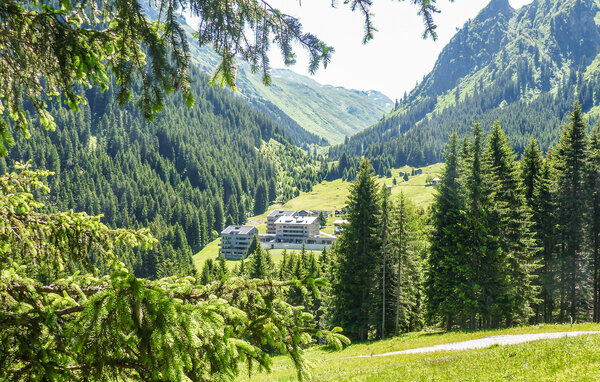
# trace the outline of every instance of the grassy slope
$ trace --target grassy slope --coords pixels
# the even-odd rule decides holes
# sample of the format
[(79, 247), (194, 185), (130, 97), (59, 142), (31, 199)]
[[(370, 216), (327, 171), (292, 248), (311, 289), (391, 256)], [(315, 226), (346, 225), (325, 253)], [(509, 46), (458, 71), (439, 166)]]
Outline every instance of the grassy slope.
[[(249, 218), (247, 224), (256, 226), (261, 234), (267, 230), (265, 222), (268, 213), (274, 209), (309, 210), (321, 210), (332, 211), (345, 207), (351, 183), (339, 180), (329, 182), (325, 181), (315, 186), (311, 192), (303, 192), (297, 197), (283, 204), (277, 204), (271, 205), (266, 213)], [(427, 175), (437, 176), (441, 173), (443, 164), (439, 163), (422, 169), (424, 174), (412, 177), (405, 183), (398, 175), (400, 171), (410, 171), (410, 167), (392, 170), (392, 178), (378, 178), (381, 184), (391, 185), (395, 176), (399, 184), (392, 188), (392, 198), (397, 198), (402, 191), (417, 207), (426, 208), (432, 203), (435, 190), (434, 186), (425, 186)], [(206, 259), (217, 258), (219, 238), (209, 244), (193, 257), (196, 268), (200, 271)], [(333, 221), (340, 218), (331, 216), (322, 232), (333, 233)], [(271, 250), (274, 262), (278, 264), (282, 250)], [(228, 265), (232, 268), (239, 261), (228, 261)]]
[(375, 123), (392, 108), (393, 102), (383, 94), (377, 93), (370, 97), (365, 93), (347, 89), (320, 84), (308, 77), (302, 76), (285, 69), (274, 69), (272, 74), (273, 80), (271, 86), (265, 87), (262, 83), (261, 75), (251, 73), (247, 68), (241, 65), (240, 70), (241, 75), (245, 77), (245, 81), (240, 83), (240, 90), (250, 96), (257, 96), (272, 102), (305, 129), (327, 139), (330, 143), (335, 144), (343, 142), (345, 137), (352, 135)]
[[(463, 381), (532, 380), (594, 381), (600, 378), (600, 335), (531, 342), (519, 345), (505, 346), (494, 346), (488, 349), (368, 358), (347, 358), (359, 355), (367, 355), (474, 339), (492, 335), (569, 331), (574, 330), (600, 330), (600, 324), (582, 324), (571, 327), (566, 325), (546, 325), (514, 328), (501, 330), (476, 332), (426, 333), (414, 333), (403, 335), (389, 340), (353, 345), (340, 352), (331, 352), (322, 348), (307, 350), (306, 357), (314, 366), (312, 373), (315, 381), (363, 380), (374, 381), (424, 381), (434, 380)], [(275, 358), (271, 374), (264, 373), (253, 376), (250, 381), (295, 381), (295, 371), (290, 360), (284, 356)], [(246, 380), (246, 376), (239, 379)]]

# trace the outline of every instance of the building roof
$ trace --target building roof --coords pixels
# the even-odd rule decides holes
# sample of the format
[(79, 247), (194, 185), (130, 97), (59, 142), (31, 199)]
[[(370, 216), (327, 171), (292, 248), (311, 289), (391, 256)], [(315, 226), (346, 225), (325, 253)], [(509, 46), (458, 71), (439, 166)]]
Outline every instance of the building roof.
[(347, 224), (350, 222), (347, 220), (335, 220), (333, 223), (333, 225), (336, 225)]
[(221, 232), (221, 235), (227, 234), (240, 235), (250, 234), (254, 233), (254, 231), (258, 232), (258, 230), (253, 226), (242, 226), (230, 225)]
[(273, 210), (273, 211), (269, 213), (268, 217), (287, 216), (293, 216), (298, 211), (292, 210)]
[(319, 217), (314, 217), (288, 216), (282, 216), (274, 223), (277, 224), (285, 224), (306, 225), (310, 225), (314, 223), (318, 218)]
[(431, 181), (437, 182), (442, 181), (442, 179), (438, 177), (435, 178)]

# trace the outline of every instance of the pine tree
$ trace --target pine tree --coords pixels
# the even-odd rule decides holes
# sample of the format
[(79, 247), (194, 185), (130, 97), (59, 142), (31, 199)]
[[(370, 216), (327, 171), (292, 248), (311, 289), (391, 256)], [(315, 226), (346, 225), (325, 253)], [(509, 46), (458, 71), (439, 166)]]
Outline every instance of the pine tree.
[(553, 318), (555, 295), (557, 290), (556, 273), (556, 253), (555, 249), (556, 245), (555, 231), (556, 221), (556, 207), (553, 194), (551, 180), (551, 171), (548, 158), (542, 162), (542, 164), (534, 191), (532, 204), (534, 228), (536, 235), (537, 245), (542, 249), (538, 253), (538, 261), (541, 266), (538, 272), (539, 276), (538, 283), (541, 287), (540, 295), (542, 302), (543, 321), (547, 323), (552, 322)]
[(555, 194), (557, 205), (557, 231), (559, 242), (558, 258), (559, 274), (560, 309), (559, 320), (563, 322), (569, 315), (574, 321), (579, 316), (584, 305), (588, 288), (586, 284), (584, 256), (584, 217), (586, 213), (584, 190), (586, 155), (587, 144), (585, 135), (586, 129), (579, 103), (576, 102), (573, 107), (573, 111), (570, 116), (570, 123), (566, 125), (557, 148), (553, 162), (556, 179)]
[(531, 306), (537, 294), (537, 289), (533, 284), (533, 280), (537, 266), (534, 260), (537, 250), (531, 229), (531, 213), (526, 203), (524, 194), (519, 177), (516, 156), (499, 124), (495, 123), (492, 129), (485, 154), (486, 167), (491, 176), (492, 196), (496, 211), (499, 216), (499, 224), (494, 234), (501, 237), (500, 244), (501, 257), (499, 261), (506, 264), (501, 265), (499, 271), (504, 273), (509, 281), (505, 295), (499, 298), (506, 325), (512, 325), (523, 320), (532, 314)]
[(530, 208), (533, 208), (533, 196), (535, 191), (535, 187), (538, 180), (543, 160), (537, 141), (532, 137), (530, 140), (529, 144), (525, 149), (521, 158), (520, 165), (520, 177), (523, 184), (525, 201)]
[(260, 245), (259, 242), (257, 235), (254, 235), (252, 240), (249, 245), (246, 252), (246, 258), (250, 257), (250, 255), (251, 255), (256, 252), (256, 251)]
[(500, 223), (500, 218), (497, 208), (492, 200), (490, 178), (486, 172), (483, 154), (483, 135), (480, 125), (476, 124), (473, 129), (473, 141), (470, 147), (470, 157), (466, 159), (465, 184), (467, 197), (466, 212), (467, 220), (466, 225), (467, 231), (464, 240), (464, 251), (467, 269), (466, 278), (467, 284), (461, 285), (457, 292), (466, 296), (464, 309), (471, 329), (479, 327), (498, 327), (498, 321), (503, 312), (500, 305), (502, 296), (506, 296), (507, 282), (503, 270), (503, 259), (499, 243), (500, 239), (496, 234)]
[(588, 240), (590, 249), (592, 273), (592, 318), (594, 322), (600, 322), (600, 124), (596, 124), (589, 137), (588, 158), (586, 169), (587, 174), (586, 179), (586, 188), (588, 203), (586, 218), (588, 227)]
[(424, 320), (424, 298), (423, 289), (424, 285), (423, 264), (424, 255), (427, 251), (427, 240), (422, 220), (416, 212), (414, 206), (402, 192), (398, 201), (395, 205), (391, 217), (391, 248), (396, 269), (396, 277), (392, 279), (394, 283), (393, 287), (394, 297), (392, 307), (395, 313), (394, 328), (395, 334), (418, 330), (422, 328)]
[(377, 316), (375, 316), (376, 337), (382, 339), (395, 332), (394, 319), (395, 315), (394, 309), (396, 305), (394, 301), (397, 297), (395, 285), (392, 281), (394, 279), (393, 266), (394, 262), (392, 258), (393, 254), (391, 247), (391, 241), (390, 236), (391, 232), (390, 216), (393, 205), (389, 197), (389, 193), (387, 188), (384, 184), (380, 191), (381, 212), (378, 224), (378, 234), (381, 242), (380, 253), (375, 259), (379, 261), (377, 271), (378, 273), (376, 283), (375, 293), (373, 299), (378, 302)]
[(259, 182), (256, 188), (254, 196), (254, 215), (259, 215), (263, 213), (267, 210), (268, 206), (268, 201), (267, 188), (266, 184), (264, 180)]
[(444, 324), (447, 330), (451, 329), (456, 320), (460, 318), (464, 304), (464, 295), (458, 294), (459, 286), (467, 284), (465, 270), (466, 262), (463, 257), (463, 228), (466, 224), (464, 192), (460, 179), (460, 167), (459, 146), (457, 134), (453, 132), (445, 152), (446, 163), (442, 177), (443, 181), (438, 189), (432, 209), (432, 230), (430, 256), (426, 273), (425, 290), (427, 305), (427, 315), (430, 321), (434, 321), (439, 317)]
[(347, 218), (349, 222), (338, 240), (335, 263), (334, 277), (332, 281), (332, 298), (329, 318), (334, 325), (342, 326), (350, 338), (360, 340), (367, 340), (374, 311), (374, 302), (371, 298), (374, 285), (378, 271), (377, 266), (378, 262), (374, 257), (380, 252), (380, 240), (377, 233), (380, 209), (378, 187), (369, 162), (363, 158), (356, 181), (352, 184), (348, 201), (350, 211)]

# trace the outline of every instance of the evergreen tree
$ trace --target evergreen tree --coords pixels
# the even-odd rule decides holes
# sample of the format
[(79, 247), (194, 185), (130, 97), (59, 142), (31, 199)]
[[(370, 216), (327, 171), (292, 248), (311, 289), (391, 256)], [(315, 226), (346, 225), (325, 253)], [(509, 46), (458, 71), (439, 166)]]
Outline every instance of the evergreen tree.
[(533, 198), (536, 184), (538, 181), (543, 159), (536, 140), (532, 137), (530, 140), (529, 144), (525, 149), (521, 158), (520, 165), (520, 176), (524, 189), (524, 195), (527, 205), (531, 208), (533, 208)]
[(382, 339), (395, 332), (394, 319), (395, 316), (394, 311), (395, 306), (394, 301), (397, 296), (394, 283), (393, 264), (391, 242), (390, 236), (391, 226), (390, 222), (391, 218), (390, 213), (393, 207), (387, 187), (383, 185), (380, 192), (381, 212), (379, 219), (378, 233), (381, 244), (380, 247), (380, 254), (375, 259), (379, 261), (378, 266), (375, 292), (372, 298), (377, 302), (377, 314), (375, 317), (376, 337)]
[(394, 207), (391, 217), (390, 234), (391, 239), (392, 259), (395, 263), (396, 270), (394, 289), (394, 298), (392, 306), (394, 313), (394, 333), (406, 332), (420, 330), (424, 321), (424, 297), (423, 289), (424, 285), (423, 264), (424, 255), (428, 248), (423, 219), (415, 211), (415, 207), (402, 192), (398, 201)]
[(249, 256), (256, 252), (260, 245), (257, 235), (254, 235), (252, 240), (249, 245), (246, 252), (246, 258), (251, 257)]
[(590, 249), (592, 273), (592, 318), (594, 322), (600, 322), (600, 124), (596, 124), (589, 137), (588, 158), (587, 166), (586, 188), (588, 201), (588, 205), (586, 217), (588, 229), (588, 240)]
[(260, 181), (257, 186), (255, 191), (254, 198), (254, 215), (259, 215), (263, 213), (267, 210), (268, 206), (268, 202), (267, 187), (265, 181)]
[(500, 237), (496, 236), (500, 223), (500, 218), (497, 208), (492, 199), (490, 177), (486, 172), (483, 154), (483, 134), (479, 124), (475, 124), (473, 131), (473, 141), (470, 147), (470, 157), (466, 159), (465, 185), (467, 198), (466, 209), (466, 230), (463, 245), (463, 251), (466, 256), (466, 284), (459, 287), (458, 294), (466, 296), (464, 308), (465, 316), (468, 320), (470, 328), (474, 330), (478, 327), (496, 327), (500, 324), (499, 320), (503, 313), (501, 302), (502, 297), (506, 296), (508, 286), (506, 277), (503, 273), (503, 259), (499, 241)]
[(570, 116), (570, 123), (565, 126), (553, 160), (555, 176), (555, 194), (557, 209), (557, 233), (559, 241), (558, 261), (560, 304), (559, 320), (563, 322), (569, 315), (574, 321), (581, 314), (584, 307), (588, 286), (586, 282), (584, 257), (584, 244), (585, 240), (584, 219), (586, 212), (586, 206), (584, 194), (585, 169), (587, 144), (585, 135), (586, 129), (581, 110), (581, 106), (576, 102), (573, 107), (573, 111)]
[(486, 166), (489, 173), (492, 190), (492, 196), (496, 211), (499, 216), (499, 224), (494, 234), (500, 237), (501, 262), (506, 263), (498, 268), (509, 281), (505, 295), (500, 297), (500, 301), (506, 325), (512, 325), (525, 319), (532, 314), (531, 306), (538, 292), (533, 284), (533, 280), (537, 266), (534, 260), (537, 249), (531, 230), (531, 212), (526, 204), (525, 197), (528, 190), (524, 193), (521, 186), (515, 154), (499, 124), (495, 123), (492, 129), (485, 154)]
[(552, 323), (557, 289), (556, 274), (556, 239), (555, 235), (556, 217), (556, 207), (552, 189), (551, 178), (551, 170), (548, 158), (542, 162), (538, 178), (535, 185), (532, 204), (533, 214), (534, 229), (536, 233), (536, 240), (538, 247), (542, 249), (538, 253), (538, 262), (542, 265), (538, 271), (539, 278), (538, 283), (541, 287), (540, 295), (542, 302), (543, 321), (547, 323)]
[(458, 294), (459, 286), (467, 284), (463, 248), (463, 230), (466, 223), (464, 192), (460, 179), (460, 167), (459, 146), (457, 134), (453, 132), (445, 152), (446, 163), (442, 177), (443, 181), (438, 189), (432, 209), (432, 225), (431, 246), (425, 285), (425, 290), (427, 305), (427, 315), (430, 320), (435, 321), (439, 318), (445, 325), (447, 330), (451, 329), (456, 320), (460, 318), (464, 304), (464, 295)]
[(323, 227), (327, 225), (327, 219), (324, 214), (323, 211), (320, 211), (319, 214), (318, 219), (319, 217), (320, 226)]
[(371, 298), (378, 272), (377, 261), (376, 257), (380, 250), (380, 240), (378, 236), (378, 222), (380, 210), (378, 187), (369, 162), (365, 158), (361, 163), (357, 179), (351, 186), (348, 202), (350, 209), (347, 218), (349, 222), (338, 240), (332, 281), (332, 298), (329, 318), (333, 324), (342, 326), (349, 337), (353, 339), (364, 340), (368, 338), (372, 316), (376, 312), (374, 308), (374, 302)]

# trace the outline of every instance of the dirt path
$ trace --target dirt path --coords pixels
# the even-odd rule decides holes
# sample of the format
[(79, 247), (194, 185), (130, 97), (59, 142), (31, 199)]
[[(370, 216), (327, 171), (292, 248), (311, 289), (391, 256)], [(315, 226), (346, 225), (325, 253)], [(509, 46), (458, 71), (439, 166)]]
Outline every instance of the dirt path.
[(495, 345), (512, 345), (527, 342), (548, 339), (553, 339), (567, 337), (572, 337), (593, 334), (600, 334), (600, 331), (573, 331), (571, 332), (539, 333), (535, 334), (504, 335), (485, 337), (478, 339), (418, 348), (410, 349), (379, 354), (355, 356), (351, 358), (357, 358), (380, 357), (404, 354), (408, 354), (425, 353), (441, 351), (455, 351), (485, 348)]

